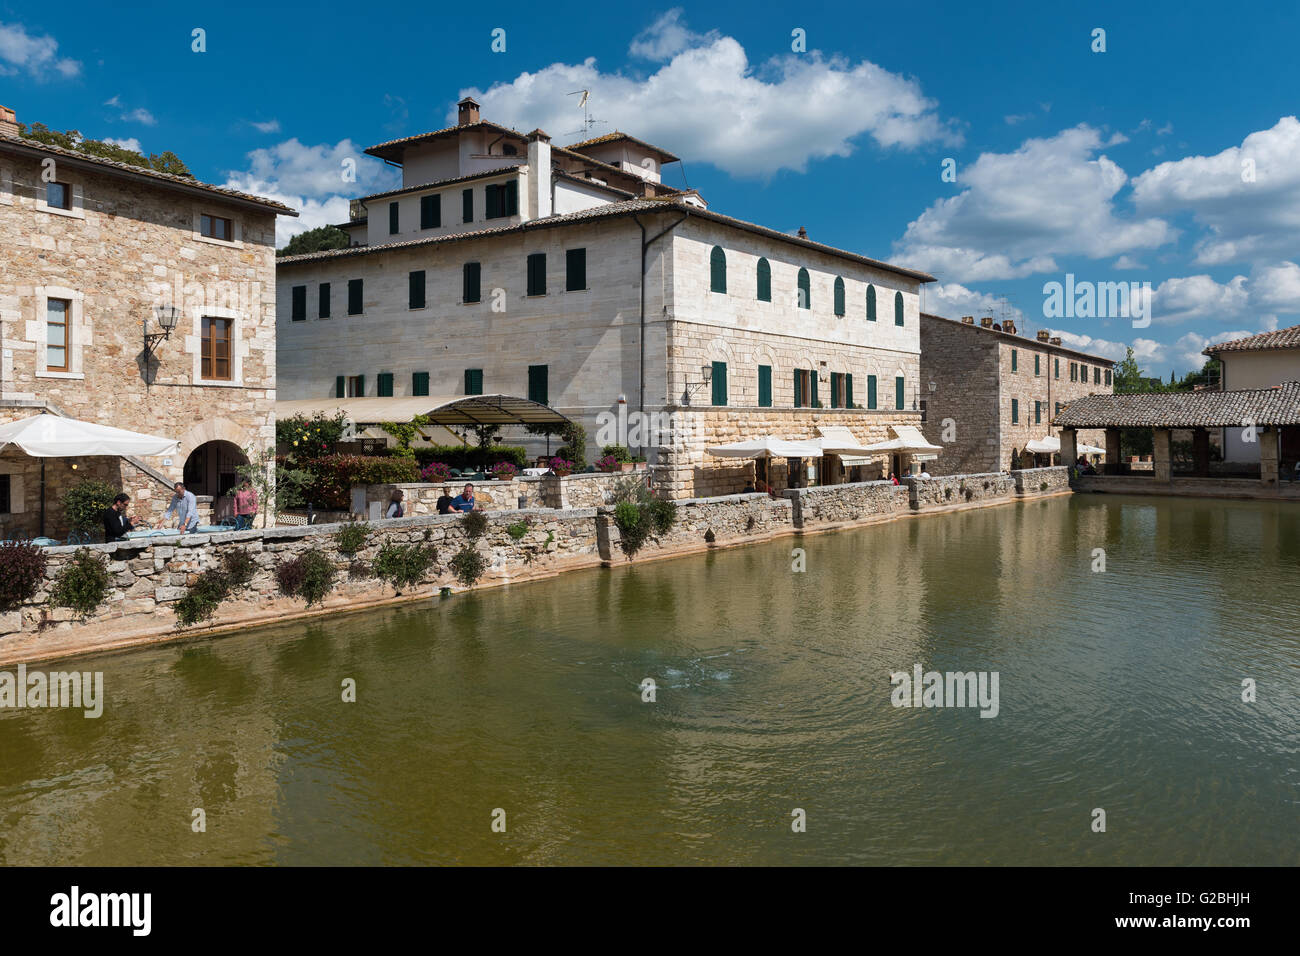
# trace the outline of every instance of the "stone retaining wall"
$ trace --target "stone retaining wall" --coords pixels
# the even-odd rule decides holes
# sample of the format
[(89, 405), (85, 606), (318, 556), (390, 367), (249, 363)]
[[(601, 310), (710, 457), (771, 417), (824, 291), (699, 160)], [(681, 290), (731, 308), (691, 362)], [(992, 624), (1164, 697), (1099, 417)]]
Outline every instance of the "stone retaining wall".
[(1037, 468), (1011, 471), (1014, 482), (1015, 492), (1018, 497), (1033, 497), (1057, 494), (1070, 490), (1069, 468), (1061, 466)]
[(910, 492), (905, 485), (896, 485), (889, 481), (866, 482), (785, 490), (782, 494), (793, 503), (793, 522), (800, 528), (846, 525), (907, 511), (910, 506)]
[(1011, 500), (1015, 491), (1014, 481), (1009, 473), (981, 473), (934, 477), (929, 479), (909, 477), (902, 480), (909, 489), (910, 508), (915, 511), (949, 510), (976, 504), (988, 504)]

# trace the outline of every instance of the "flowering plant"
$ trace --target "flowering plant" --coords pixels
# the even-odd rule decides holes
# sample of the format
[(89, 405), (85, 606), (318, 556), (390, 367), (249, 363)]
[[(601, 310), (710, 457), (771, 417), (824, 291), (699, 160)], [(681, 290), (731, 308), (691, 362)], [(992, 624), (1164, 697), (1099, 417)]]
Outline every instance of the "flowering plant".
[(450, 479), (450, 467), (444, 463), (438, 462), (432, 462), (421, 471), (421, 477), (427, 482), (435, 483), (444, 482)]
[(500, 480), (511, 480), (517, 473), (518, 469), (513, 463), (502, 461), (494, 465), (491, 469), (491, 473), (494, 478)]
[(574, 467), (574, 463), (559, 457), (554, 457), (549, 462), (551, 470), (556, 476), (563, 477), (571, 474)]
[(617, 457), (613, 454), (609, 454), (599, 459), (594, 463), (597, 469), (603, 472), (613, 472), (620, 471), (621, 466)]

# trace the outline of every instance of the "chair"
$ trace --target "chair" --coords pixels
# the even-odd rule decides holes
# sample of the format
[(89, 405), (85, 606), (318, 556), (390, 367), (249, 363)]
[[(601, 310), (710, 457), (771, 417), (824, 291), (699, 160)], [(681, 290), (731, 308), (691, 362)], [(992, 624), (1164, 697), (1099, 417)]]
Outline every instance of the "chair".
[(461, 477), (461, 470), (454, 468), (450, 468), (449, 473), (450, 477), (455, 478)]

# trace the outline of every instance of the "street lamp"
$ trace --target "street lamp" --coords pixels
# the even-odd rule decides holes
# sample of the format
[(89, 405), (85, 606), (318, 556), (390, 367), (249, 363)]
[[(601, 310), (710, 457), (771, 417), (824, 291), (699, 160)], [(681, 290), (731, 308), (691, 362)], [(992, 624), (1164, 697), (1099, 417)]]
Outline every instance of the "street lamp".
[(176, 328), (179, 316), (179, 310), (173, 306), (159, 305), (153, 309), (162, 331), (151, 333), (149, 329), (149, 320), (147, 314), (144, 320), (144, 352), (146, 376), (150, 360), (154, 357), (156, 345), (160, 342), (169, 339), (172, 331)]

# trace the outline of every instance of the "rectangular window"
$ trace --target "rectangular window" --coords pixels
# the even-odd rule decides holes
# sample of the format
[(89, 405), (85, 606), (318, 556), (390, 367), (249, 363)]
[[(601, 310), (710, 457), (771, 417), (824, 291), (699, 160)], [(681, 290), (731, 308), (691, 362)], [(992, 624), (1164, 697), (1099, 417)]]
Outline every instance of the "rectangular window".
[(490, 184), (485, 187), (485, 218), (490, 219), (506, 217), (518, 214), (518, 180), (502, 184)]
[(336, 378), (335, 397), (345, 397), (347, 394), (347, 380), (345, 376), (337, 376)]
[[(230, 219), (201, 214), (200, 219), (200, 236), (225, 241), (232, 241), (232, 223)], [(67, 208), (65, 205), (60, 208)], [(49, 203), (47, 199), (47, 204), (54, 205)]]
[(548, 365), (542, 365), (528, 366), (528, 400), (543, 404), (549, 404), (548, 397)]
[(1054, 408), (1055, 409), (1054, 414), (1059, 416), (1061, 409), (1061, 403), (1056, 401)]
[(429, 396), (429, 372), (414, 372), (412, 376), (412, 389), (411, 394), (414, 396)]
[(1041, 424), (1041, 401), (1035, 401), (1034, 406), (1034, 424)]
[(481, 267), (479, 262), (468, 262), (463, 265), (463, 303), (475, 303), (480, 301), (480, 281)]
[(585, 248), (566, 250), (566, 291), (580, 291), (586, 289)]
[(806, 371), (797, 369), (793, 373), (793, 407), (798, 408), (803, 407), (804, 403)]
[(464, 386), (466, 395), (479, 395), (483, 394), (483, 373), (482, 369), (466, 369), (464, 372)]
[(868, 386), (867, 407), (870, 411), (878, 408), (877, 386), (877, 376), (869, 374), (867, 382)]
[(1015, 349), (1011, 349), (1011, 370), (1014, 374), (1018, 369), (1018, 351)]
[(425, 294), (425, 283), (426, 273), (422, 270), (409, 272), (408, 283), (408, 305), (410, 309), (423, 309), (426, 303)]
[(817, 407), (818, 399), (817, 380), (815, 371), (795, 369), (794, 374), (794, 407)]
[(854, 408), (853, 395), (853, 377), (851, 373), (844, 374), (844, 388), (845, 408)]
[(1060, 362), (1059, 357), (1054, 359), (1054, 376), (1056, 379), (1060, 379)]
[(377, 396), (382, 397), (393, 397), (393, 373), (382, 372), (377, 375)]
[(306, 307), (307, 287), (303, 285), (292, 287), (291, 304), (291, 321), (304, 321), (306, 318)]
[(1086, 384), (1088, 380), (1088, 367), (1084, 364), (1081, 363), (1079, 367), (1079, 382)]
[(69, 321), (71, 314), (70, 301), (61, 299), (47, 299), (46, 369), (52, 371), (68, 371), (68, 358), (70, 346)]
[(1101, 382), (1101, 371), (1099, 367), (1093, 367), (1093, 384), (1098, 386)]
[(213, 380), (231, 380), (231, 319), (203, 317), (201, 321), (201, 378)]
[(809, 400), (810, 407), (820, 407), (818, 395), (818, 378), (816, 370), (810, 370), (808, 373), (808, 389), (810, 401)]
[(1106, 369), (1104, 376), (1104, 384), (1109, 387), (1112, 383), (1112, 372), (1110, 369)]
[(527, 256), (527, 296), (540, 296), (546, 294), (546, 255), (542, 253), (534, 253)]
[(772, 367), (767, 365), (758, 365), (758, 406), (763, 407), (772, 407)]
[(841, 383), (841, 374), (837, 372), (830, 372), (830, 408), (837, 408), (841, 407), (840, 403)]
[(364, 397), (365, 392), (364, 385), (364, 376), (349, 376), (346, 381), (347, 397)]
[(0, 476), (0, 514), (12, 514), (11, 475), (5, 474)]
[(363, 279), (353, 279), (348, 281), (348, 315), (356, 315), (361, 314), (363, 309)]
[(1013, 398), (1011, 401), (1011, 418), (1012, 424), (1018, 424), (1019, 420), (1019, 415), (1018, 400)]
[(474, 217), (473, 188), (462, 190), (463, 223), (473, 223)]
[(318, 316), (323, 319), (331, 317), (331, 298), (330, 283), (320, 283), (319, 292), (319, 301)]
[(727, 406), (727, 366), (725, 362), (715, 361), (712, 365), (711, 385), (712, 389), (712, 404), (716, 406)]
[(441, 226), (441, 194), (436, 194), (421, 196), (420, 203), (421, 229), (437, 228)]
[[(70, 209), (72, 190), (68, 184), (60, 182), (48, 182), (46, 186), (46, 206), (62, 209)], [(210, 218), (205, 216), (204, 219)]]
[(389, 230), (390, 234), (396, 234), (400, 231), (399, 220), (399, 202), (394, 201), (389, 203)]
[(1034, 368), (1034, 372), (1035, 376), (1039, 376), (1041, 373), (1041, 357), (1039, 354), (1035, 354)]
[(895, 384), (895, 405), (896, 409), (901, 410), (905, 407), (905, 381), (903, 377), (896, 377)]
[(1078, 363), (1070, 362), (1070, 381), (1075, 382), (1078, 378)]

